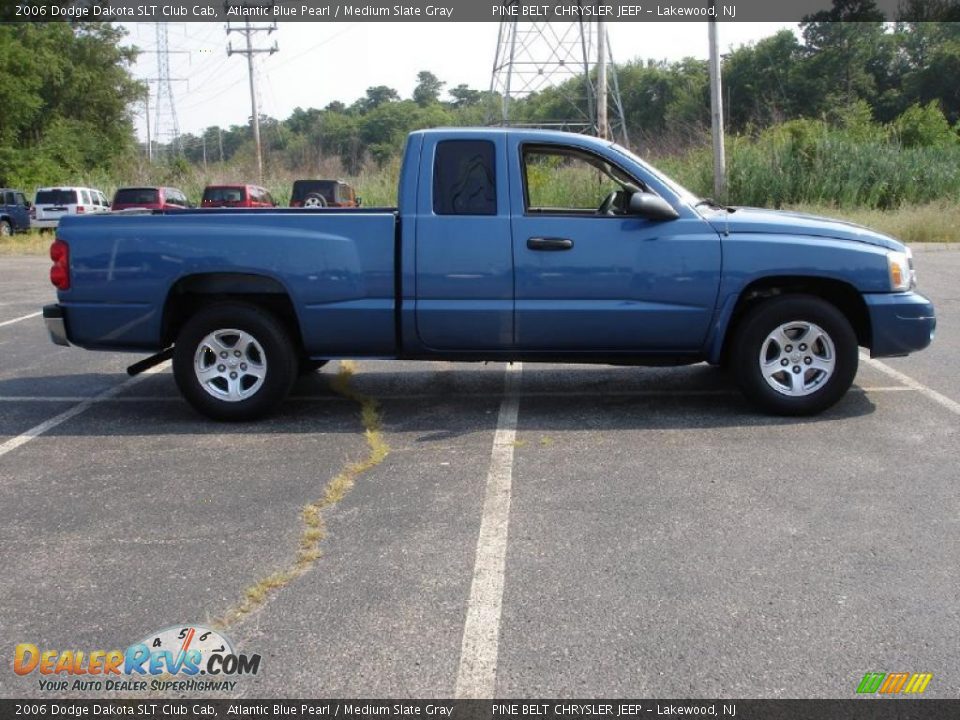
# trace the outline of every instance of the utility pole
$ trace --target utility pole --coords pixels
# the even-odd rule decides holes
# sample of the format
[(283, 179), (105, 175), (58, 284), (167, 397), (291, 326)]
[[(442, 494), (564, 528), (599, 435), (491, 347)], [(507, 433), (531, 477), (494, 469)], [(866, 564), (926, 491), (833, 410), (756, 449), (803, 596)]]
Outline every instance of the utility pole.
[(238, 32), (245, 34), (246, 48), (236, 49), (232, 48), (232, 43), (228, 43), (227, 55), (240, 54), (246, 55), (248, 62), (249, 85), (251, 98), (253, 136), (256, 150), (258, 182), (263, 183), (263, 167), (259, 120), (254, 63), (254, 55), (266, 52), (270, 55), (278, 51), (276, 40), (271, 48), (254, 48), (252, 44), (252, 35), (257, 32), (266, 32), (270, 34), (277, 29), (276, 23), (256, 26), (246, 20), (242, 28), (231, 28), (228, 22), (227, 33)]
[(218, 136), (219, 156), (220, 164), (222, 165), (224, 161), (223, 148), (223, 137), (222, 128), (218, 127)]
[(146, 141), (148, 162), (152, 163), (153, 158), (151, 137), (150, 114), (150, 102), (149, 83), (147, 86), (147, 93), (144, 100), (145, 108), (146, 132)]
[(207, 175), (207, 154), (206, 133), (205, 129), (202, 138), (202, 157), (204, 170), (204, 174)]
[[(716, 198), (719, 202), (726, 202), (726, 173), (724, 139), (723, 108), (719, 46), (716, 18), (712, 15), (709, 21), (709, 75), (711, 102), (711, 123), (714, 160), (714, 191)], [(711, 0), (710, 7), (715, 9), (715, 0)]]
[(598, 72), (597, 87), (597, 136), (605, 140), (609, 138), (609, 130), (607, 112), (607, 63), (605, 22), (601, 20), (598, 24), (597, 48), (598, 52), (597, 65)]

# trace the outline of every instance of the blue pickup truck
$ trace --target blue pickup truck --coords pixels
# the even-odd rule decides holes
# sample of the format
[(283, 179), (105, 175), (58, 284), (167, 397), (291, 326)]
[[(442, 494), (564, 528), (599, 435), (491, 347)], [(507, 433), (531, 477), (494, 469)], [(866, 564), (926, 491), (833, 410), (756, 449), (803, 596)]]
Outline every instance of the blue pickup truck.
[(705, 362), (729, 368), (747, 398), (765, 412), (793, 415), (817, 413), (834, 404), (850, 387), (857, 370), (859, 345), (875, 356), (900, 356), (927, 347), (934, 334), (933, 304), (916, 292), (912, 253), (898, 241), (859, 226), (798, 214), (723, 206), (695, 196), (622, 147), (586, 136), (547, 131), (455, 128), (413, 132), (407, 141), (399, 184), (399, 208), (339, 209), (185, 210), (63, 218), (50, 254), (59, 303), (43, 309), (53, 342), (91, 349), (152, 352), (135, 370), (172, 357), (175, 379), (184, 397), (200, 412), (220, 420), (255, 419), (276, 407), (288, 393), (298, 374), (338, 357), (573, 362), (656, 365)]

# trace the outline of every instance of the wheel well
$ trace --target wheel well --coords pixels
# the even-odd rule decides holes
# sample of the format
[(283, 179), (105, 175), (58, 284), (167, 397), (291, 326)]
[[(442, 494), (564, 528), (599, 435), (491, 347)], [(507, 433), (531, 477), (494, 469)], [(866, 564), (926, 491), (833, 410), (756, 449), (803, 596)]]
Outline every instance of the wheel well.
[(238, 273), (209, 273), (186, 276), (178, 280), (169, 291), (164, 307), (162, 333), (164, 346), (172, 345), (185, 322), (202, 307), (222, 301), (238, 301), (250, 303), (266, 310), (281, 320), (299, 349), (303, 346), (298, 319), (291, 299), (285, 287), (277, 280), (261, 275)]
[(860, 346), (870, 347), (872, 341), (869, 314), (861, 293), (851, 285), (845, 282), (826, 278), (795, 276), (779, 276), (759, 279), (749, 284), (741, 293), (732, 314), (724, 340), (722, 354), (725, 355), (729, 346), (727, 341), (743, 316), (760, 302), (767, 298), (790, 294), (805, 294), (818, 297), (832, 304), (845, 315), (853, 328)]

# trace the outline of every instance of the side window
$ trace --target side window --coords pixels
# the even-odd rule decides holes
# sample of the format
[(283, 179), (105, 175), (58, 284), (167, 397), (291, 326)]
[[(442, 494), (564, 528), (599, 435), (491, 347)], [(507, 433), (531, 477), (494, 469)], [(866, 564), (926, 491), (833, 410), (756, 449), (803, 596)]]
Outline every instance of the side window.
[(25, 206), (27, 203), (25, 195), (22, 193), (16, 193), (15, 198), (17, 205)]
[(86, 205), (91, 205), (92, 203), (89, 191), (85, 189), (81, 191), (81, 204)]
[(494, 143), (484, 140), (451, 140), (438, 143), (434, 162), (433, 209), (437, 215), (495, 215), (497, 210)]
[(264, 191), (262, 200), (266, 203), (271, 206), (275, 204), (271, 194), (267, 191)]
[(8, 191), (3, 193), (3, 203), (7, 205), (15, 205), (16, 201), (13, 192)]
[(639, 188), (637, 183), (601, 157), (579, 149), (560, 146), (535, 146), (523, 148), (523, 174), (526, 212), (535, 213), (616, 214), (623, 211), (631, 193)]

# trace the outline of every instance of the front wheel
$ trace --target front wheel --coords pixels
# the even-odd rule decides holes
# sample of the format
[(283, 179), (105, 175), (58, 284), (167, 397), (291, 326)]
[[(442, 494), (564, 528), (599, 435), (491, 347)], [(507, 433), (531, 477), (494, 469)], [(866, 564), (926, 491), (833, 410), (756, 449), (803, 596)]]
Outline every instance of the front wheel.
[(817, 297), (802, 295), (788, 295), (765, 300), (749, 312), (740, 323), (734, 337), (730, 357), (730, 365), (745, 396), (766, 412), (779, 415), (812, 415), (831, 407), (843, 396), (852, 384), (858, 368), (858, 343), (856, 335), (847, 318), (833, 305)]
[(270, 412), (286, 397), (297, 375), (297, 354), (287, 332), (276, 317), (256, 306), (240, 303), (221, 303), (202, 309), (185, 323), (176, 340), (173, 362), (175, 380), (185, 399), (200, 413), (217, 420), (238, 421), (256, 419)]
[(8, 221), (4, 220), (0, 220), (0, 237), (8, 237), (12, 235), (12, 225)]

